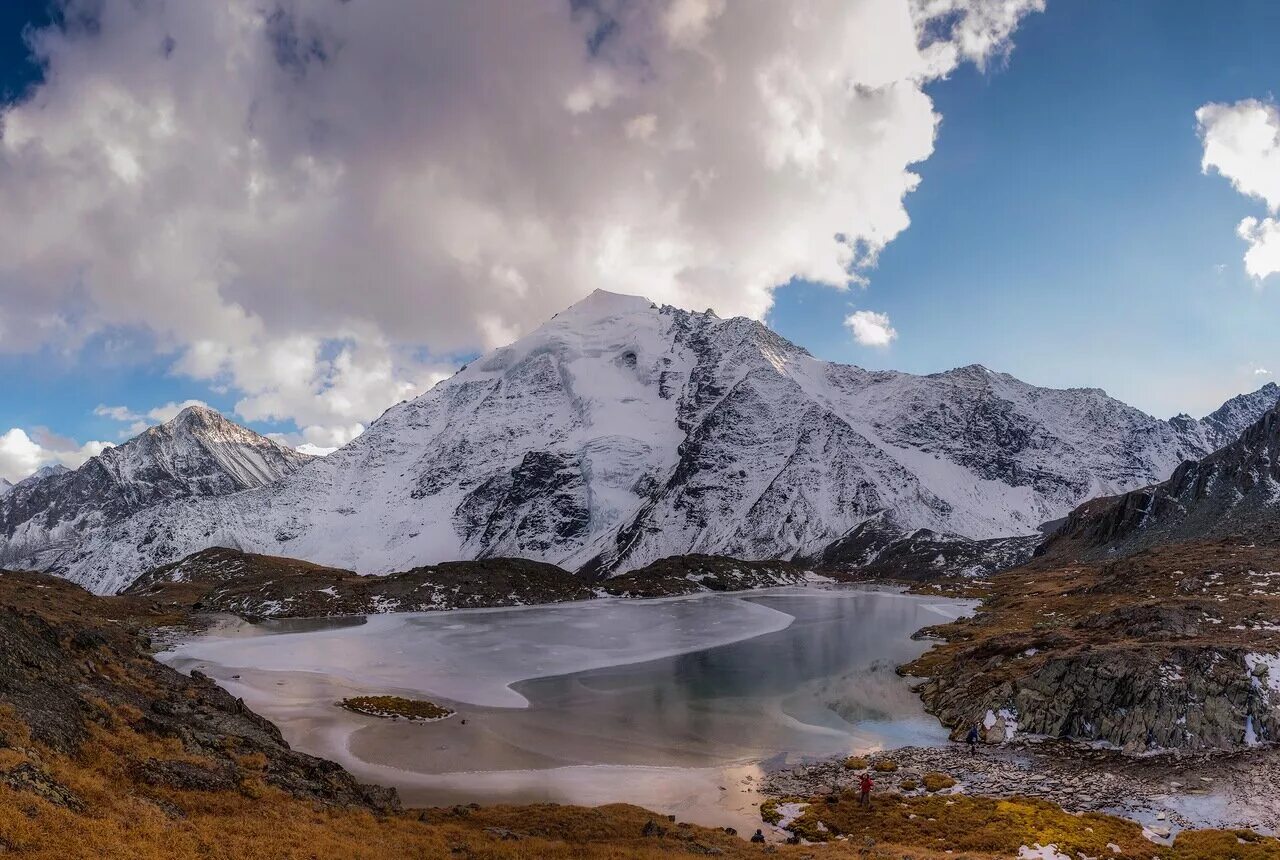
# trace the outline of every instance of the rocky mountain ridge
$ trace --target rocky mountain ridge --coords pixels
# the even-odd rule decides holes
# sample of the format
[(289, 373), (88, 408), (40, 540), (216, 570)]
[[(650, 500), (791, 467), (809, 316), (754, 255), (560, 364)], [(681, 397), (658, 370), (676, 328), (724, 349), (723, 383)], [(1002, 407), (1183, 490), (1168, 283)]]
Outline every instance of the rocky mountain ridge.
[(756, 321), (658, 306), (645, 299), (597, 291), (530, 334), (471, 363), (424, 395), (391, 408), (351, 444), (285, 479), (225, 498), (183, 498), (152, 507), (86, 535), (72, 550), (39, 562), (102, 593), (119, 589), (147, 570), (211, 545), (297, 558), (366, 573), (384, 573), (447, 560), (514, 556), (548, 562), (591, 576), (624, 572), (665, 557), (695, 553), (753, 559), (813, 559), (874, 518), (883, 543), (858, 547), (864, 556), (925, 528), (941, 541), (981, 541), (1033, 534), (1042, 522), (1063, 516), (1085, 499), (1146, 485), (1171, 473), (1180, 462), (1215, 450), (1268, 392), (1256, 392), (1204, 421), (1155, 419), (1094, 389), (1043, 389), (976, 365), (924, 377), (823, 362)]
[(300, 468), (313, 459), (237, 425), (210, 408), (195, 406), (183, 410), (179, 415), (91, 458), (74, 471), (61, 466), (46, 467), (16, 484), (0, 497), (0, 560), (11, 566), (57, 570), (65, 553), (74, 551), (84, 539), (142, 510), (179, 499), (222, 496), (266, 485)]
[(1270, 539), (1280, 532), (1280, 403), (1244, 430), (1235, 441), (1203, 458), (1182, 463), (1168, 480), (1120, 495), (1093, 500), (1077, 508), (1037, 552), (1049, 555), (1072, 553), (1085, 557), (1122, 554), (1165, 543), (1232, 535), (1247, 539)]

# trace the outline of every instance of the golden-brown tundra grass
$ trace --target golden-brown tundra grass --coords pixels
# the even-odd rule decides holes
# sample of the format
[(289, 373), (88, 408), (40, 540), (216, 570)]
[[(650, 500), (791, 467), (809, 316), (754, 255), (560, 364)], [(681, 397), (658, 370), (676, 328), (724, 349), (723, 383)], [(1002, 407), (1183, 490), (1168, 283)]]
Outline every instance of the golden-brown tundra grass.
[[(157, 735), (155, 715), (144, 712), (149, 702), (210, 702), (208, 691), (156, 664), (132, 644), (139, 631), (180, 620), (147, 601), (97, 598), (51, 578), (0, 573), (0, 612), (11, 634), (42, 639), (30, 654), (58, 655), (47, 685), (62, 684), (83, 716), (84, 736), (60, 749), (40, 739), (40, 728), (20, 716), (35, 713), (23, 690), (5, 686), (4, 678), (30, 678), (31, 666), (5, 666), (6, 654), (0, 652), (0, 855), (45, 860), (108, 858), (123, 860), (208, 860), (245, 857), (249, 860), (427, 858), (473, 858), (477, 860), (588, 858), (659, 858), (689, 856), (810, 858), (837, 857), (949, 860), (1012, 857), (1024, 845), (1056, 843), (1069, 856), (1120, 857), (1280, 859), (1280, 841), (1231, 831), (1183, 833), (1171, 849), (1144, 840), (1136, 824), (1099, 814), (1072, 815), (1044, 801), (935, 795), (904, 798), (878, 793), (870, 810), (859, 809), (851, 796), (811, 804), (794, 829), (822, 844), (761, 846), (719, 830), (680, 824), (634, 806), (573, 807), (552, 804), (375, 812), (373, 808), (327, 803), (286, 792), (269, 781), (280, 754), (268, 745), (252, 750), (231, 734), (195, 743), (185, 733)], [(234, 779), (218, 790), (191, 790), (142, 778), (142, 767), (157, 763), (233, 772)], [(43, 793), (18, 777), (35, 771), (58, 789)], [(98, 640), (73, 641), (81, 632), (92, 632)], [(61, 801), (57, 791), (69, 792), (75, 802)], [(34, 639), (10, 639), (19, 646)]]

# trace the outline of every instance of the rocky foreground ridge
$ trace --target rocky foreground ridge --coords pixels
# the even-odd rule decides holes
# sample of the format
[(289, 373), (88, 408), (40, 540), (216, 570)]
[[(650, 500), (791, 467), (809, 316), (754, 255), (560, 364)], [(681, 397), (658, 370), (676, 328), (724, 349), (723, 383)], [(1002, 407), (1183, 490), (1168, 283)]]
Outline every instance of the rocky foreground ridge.
[(946, 641), (903, 669), (926, 680), (918, 687), (928, 709), (953, 729), (953, 737), (963, 737), (971, 726), (979, 726), (986, 741), (1038, 736), (1099, 743), (1136, 753), (1170, 750), (1240, 750), (1280, 741), (1280, 540), (1263, 543), (1229, 539), (1171, 544), (1109, 561), (1042, 560), (990, 578), (990, 594), (976, 616), (924, 631)]

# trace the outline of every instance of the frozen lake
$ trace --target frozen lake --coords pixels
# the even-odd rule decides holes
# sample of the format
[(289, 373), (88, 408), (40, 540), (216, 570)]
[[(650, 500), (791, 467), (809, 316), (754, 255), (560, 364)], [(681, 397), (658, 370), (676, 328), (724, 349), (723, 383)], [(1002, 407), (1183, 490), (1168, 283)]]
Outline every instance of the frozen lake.
[[(762, 765), (911, 744), (944, 743), (947, 735), (893, 670), (929, 647), (910, 638), (914, 631), (970, 612), (973, 603), (835, 586), (646, 601), (613, 599), (530, 608), (381, 615), (362, 620), (287, 622), (226, 627), (182, 644), (159, 658), (181, 670), (198, 668), (279, 725), (293, 747), (340, 762), (363, 779), (397, 787), (412, 805), (549, 801), (586, 804), (626, 801), (709, 825), (759, 826), (754, 790)], [(354, 715), (334, 706), (344, 696), (385, 693), (425, 698), (457, 709), (458, 716), (430, 725)]]

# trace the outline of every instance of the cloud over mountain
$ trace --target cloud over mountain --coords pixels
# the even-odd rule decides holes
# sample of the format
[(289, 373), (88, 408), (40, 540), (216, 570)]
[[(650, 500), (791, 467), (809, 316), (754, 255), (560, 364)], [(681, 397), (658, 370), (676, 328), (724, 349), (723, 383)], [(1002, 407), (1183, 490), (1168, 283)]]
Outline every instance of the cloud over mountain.
[(0, 351), (70, 348), (103, 331), (152, 339), (181, 373), (237, 391), (243, 418), (292, 420), (312, 444), (333, 444), (392, 403), (430, 387), (451, 364), (447, 357), (504, 343), (596, 286), (648, 294), (657, 300), (761, 317), (776, 287), (797, 276), (840, 288), (863, 279), (882, 248), (909, 225), (904, 199), (920, 180), (910, 167), (931, 155), (938, 118), (924, 86), (964, 63), (1004, 56), (1019, 20), (1043, 0), (868, 0), (749, 5), (712, 0), (533, 0), (521, 3), (283, 2), (162, 3), (157, 0), (67, 0), (64, 26), (31, 34), (46, 80), (4, 112), (0, 156)]

